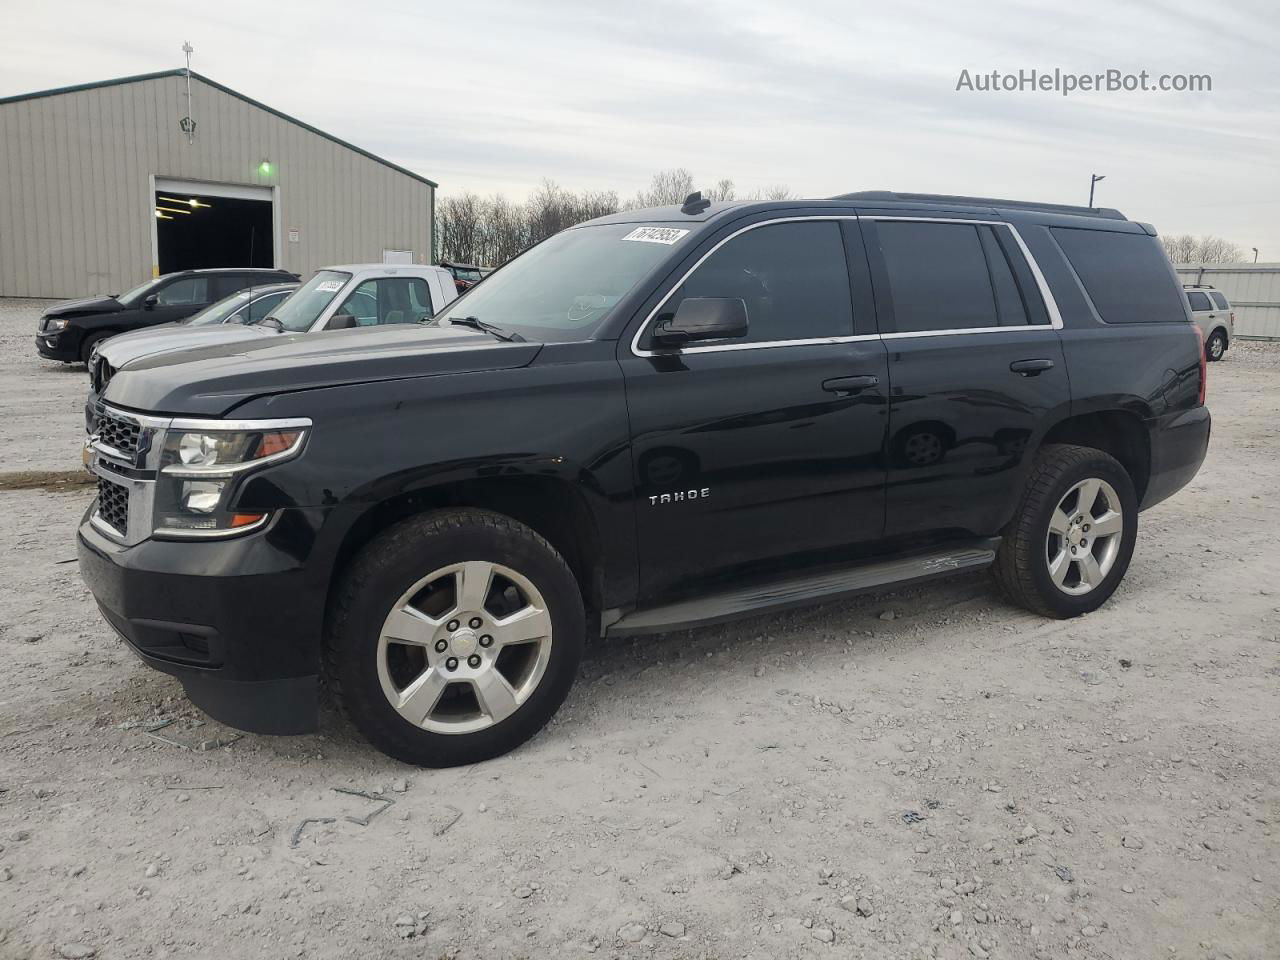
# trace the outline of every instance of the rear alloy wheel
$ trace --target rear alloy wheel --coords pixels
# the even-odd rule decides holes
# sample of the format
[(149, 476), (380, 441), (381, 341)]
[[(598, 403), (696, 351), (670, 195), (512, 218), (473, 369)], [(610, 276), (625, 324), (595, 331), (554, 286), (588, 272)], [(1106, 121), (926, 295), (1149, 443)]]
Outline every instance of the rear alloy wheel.
[(1069, 595), (1081, 596), (1102, 585), (1114, 565), (1119, 554), (1124, 531), (1123, 513), (1118, 494), (1110, 484), (1098, 478), (1089, 478), (1076, 483), (1061, 500), (1051, 516), (1046, 541), (1046, 557), (1050, 578), (1057, 587)]
[(1098, 609), (1116, 590), (1128, 567), (1136, 539), (1138, 504), (1130, 476), (1114, 458), (1098, 449), (1054, 443), (1042, 449), (1031, 470), (1018, 510), (1002, 538), (993, 571), (997, 583), (1011, 601), (1048, 617), (1069, 618)]
[(1205, 345), (1206, 359), (1210, 361), (1218, 361), (1222, 359), (1227, 349), (1226, 333), (1220, 329), (1213, 332)]
[(326, 633), (326, 677), (342, 706), (366, 738), (387, 754), (410, 763), (436, 768), (477, 762), (511, 751), (538, 732), (563, 702), (575, 678), (585, 639), (585, 613), (577, 581), (557, 551), (537, 533), (507, 516), (483, 510), (450, 509), (405, 519), (374, 538), (347, 569), (333, 597)]

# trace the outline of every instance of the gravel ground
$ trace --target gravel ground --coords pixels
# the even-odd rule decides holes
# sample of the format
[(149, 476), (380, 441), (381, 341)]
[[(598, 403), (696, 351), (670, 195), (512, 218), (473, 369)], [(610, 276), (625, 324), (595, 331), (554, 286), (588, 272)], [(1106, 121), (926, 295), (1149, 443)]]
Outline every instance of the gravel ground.
[[(1176, 498), (1145, 514), (1128, 580), (1103, 611), (1071, 622), (1048, 622), (1004, 605), (980, 576), (659, 638), (595, 643), (571, 698), (548, 730), (515, 754), (478, 766), (429, 773), (380, 757), (330, 714), (320, 735), (296, 738), (240, 737), (200, 718), (171, 679), (142, 668), (101, 623), (75, 569), (72, 531), (89, 495), (28, 490), (0, 492), (0, 548), (10, 555), (0, 620), (0, 957), (600, 957), (1113, 958), (1276, 958), (1280, 938), (1280, 519), (1272, 507), (1280, 476), (1280, 345), (1241, 344), (1211, 370), (1212, 454), (1198, 478)], [(3, 443), (56, 470), (77, 464), (79, 376), (33, 359), (28, 319), (0, 324)]]

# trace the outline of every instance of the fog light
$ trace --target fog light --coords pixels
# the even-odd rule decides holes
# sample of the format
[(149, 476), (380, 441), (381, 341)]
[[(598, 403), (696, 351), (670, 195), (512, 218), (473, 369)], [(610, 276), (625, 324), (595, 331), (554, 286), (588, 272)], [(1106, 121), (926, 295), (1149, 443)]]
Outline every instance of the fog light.
[(183, 484), (182, 506), (184, 510), (195, 513), (204, 514), (212, 513), (218, 506), (221, 500), (224, 484), (217, 481), (190, 481)]

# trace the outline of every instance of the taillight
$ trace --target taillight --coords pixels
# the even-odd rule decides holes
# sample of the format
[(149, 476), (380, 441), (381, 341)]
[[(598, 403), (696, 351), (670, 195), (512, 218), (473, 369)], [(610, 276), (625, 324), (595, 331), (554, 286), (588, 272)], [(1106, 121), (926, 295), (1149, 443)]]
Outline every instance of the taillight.
[(1198, 405), (1203, 406), (1206, 400), (1207, 380), (1207, 368), (1206, 347), (1204, 333), (1198, 325), (1192, 324), (1196, 333), (1199, 347), (1199, 380)]

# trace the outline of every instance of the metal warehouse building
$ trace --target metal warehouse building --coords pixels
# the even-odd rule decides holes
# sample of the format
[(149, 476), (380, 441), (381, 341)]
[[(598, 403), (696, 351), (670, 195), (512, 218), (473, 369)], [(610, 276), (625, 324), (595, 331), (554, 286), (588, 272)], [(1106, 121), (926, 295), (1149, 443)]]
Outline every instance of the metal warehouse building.
[(69, 297), (126, 290), (155, 275), (197, 266), (278, 266), (303, 275), (323, 265), (348, 262), (431, 262), (435, 183), (193, 72), (180, 69), (0, 99), (0, 297)]

